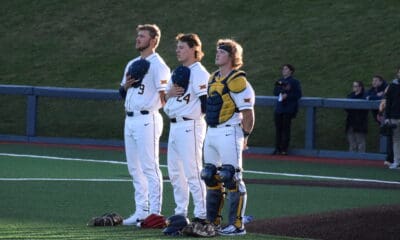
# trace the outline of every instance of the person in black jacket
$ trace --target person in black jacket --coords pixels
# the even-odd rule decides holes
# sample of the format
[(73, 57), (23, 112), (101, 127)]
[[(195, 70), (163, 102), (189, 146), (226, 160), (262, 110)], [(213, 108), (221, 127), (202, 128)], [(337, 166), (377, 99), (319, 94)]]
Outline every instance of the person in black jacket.
[[(388, 85), (387, 84), (383, 77), (379, 75), (376, 75), (372, 77), (372, 80), (371, 87), (366, 93), (366, 99), (369, 100), (380, 100), (384, 97), (385, 91)], [(371, 110), (372, 115), (374, 120), (379, 124), (380, 124), (377, 117), (378, 117), (379, 110)]]
[[(365, 152), (366, 148), (366, 136), (368, 129), (368, 110), (362, 109), (345, 109), (347, 113), (346, 124), (346, 133), (349, 144), (349, 151), (356, 152)], [(353, 91), (346, 98), (353, 99), (365, 99), (365, 95), (364, 86), (361, 81), (354, 81), (353, 84)]]
[(292, 119), (296, 117), (298, 110), (298, 101), (302, 96), (302, 92), (300, 82), (292, 77), (295, 70), (294, 66), (290, 64), (284, 64), (281, 69), (283, 77), (276, 81), (275, 86), (273, 93), (276, 96), (278, 96), (278, 100), (276, 106), (275, 105), (274, 118), (276, 135), (275, 142), (275, 149), (273, 153), (274, 155), (279, 154), (283, 155), (287, 155), (290, 140), (291, 124)]
[(397, 78), (392, 81), (389, 86), (386, 93), (385, 97), (386, 101), (385, 114), (385, 123), (390, 124), (394, 124), (397, 126), (393, 130), (393, 150), (394, 156), (393, 163), (388, 167), (391, 169), (398, 169), (400, 165), (400, 126), (399, 128), (400, 120), (400, 66), (397, 70)]

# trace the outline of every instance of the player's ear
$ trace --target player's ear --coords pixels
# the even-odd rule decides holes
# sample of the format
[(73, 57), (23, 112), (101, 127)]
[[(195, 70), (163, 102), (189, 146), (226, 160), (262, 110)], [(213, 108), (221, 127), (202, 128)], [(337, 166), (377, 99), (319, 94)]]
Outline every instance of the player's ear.
[(155, 47), (157, 47), (158, 39), (156, 38), (151, 38), (150, 41), (151, 45)]

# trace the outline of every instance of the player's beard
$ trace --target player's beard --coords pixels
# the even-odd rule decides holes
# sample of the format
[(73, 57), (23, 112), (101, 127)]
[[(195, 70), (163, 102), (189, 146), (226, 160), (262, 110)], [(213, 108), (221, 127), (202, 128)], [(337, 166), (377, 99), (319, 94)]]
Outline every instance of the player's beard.
[(141, 52), (150, 47), (150, 41), (148, 41), (146, 45), (141, 47), (137, 47), (136, 50), (139, 50), (137, 51)]

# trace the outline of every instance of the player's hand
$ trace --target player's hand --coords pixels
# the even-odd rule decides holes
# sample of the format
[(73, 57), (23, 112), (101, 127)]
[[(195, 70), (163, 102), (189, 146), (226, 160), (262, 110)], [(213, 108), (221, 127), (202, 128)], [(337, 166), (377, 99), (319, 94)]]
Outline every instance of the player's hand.
[(287, 95), (288, 94), (284, 93), (282, 95), (282, 100), (283, 100), (287, 99)]
[(124, 86), (125, 90), (126, 90), (131, 87), (132, 87), (133, 84), (139, 80), (137, 80), (131, 77), (131, 75), (127, 74), (126, 77), (126, 81)]
[(169, 89), (168, 94), (167, 92), (168, 97), (178, 97), (183, 95), (185, 90), (185, 89), (179, 86), (175, 85), (173, 87)]

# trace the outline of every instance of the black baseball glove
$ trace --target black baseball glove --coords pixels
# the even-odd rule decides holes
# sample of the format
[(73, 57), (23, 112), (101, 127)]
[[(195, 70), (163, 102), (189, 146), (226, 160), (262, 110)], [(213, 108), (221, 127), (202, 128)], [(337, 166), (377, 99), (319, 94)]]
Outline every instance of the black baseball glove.
[(87, 224), (87, 226), (114, 226), (121, 225), (123, 221), (123, 217), (117, 213), (106, 213), (101, 216), (97, 217), (93, 217)]
[(190, 69), (187, 67), (183, 66), (179, 66), (173, 71), (172, 78), (172, 82), (177, 85), (183, 88), (184, 88), (185, 92), (187, 91), (189, 83), (190, 75)]
[(149, 69), (150, 65), (150, 62), (144, 59), (139, 59), (131, 64), (128, 69), (128, 75), (129, 75), (136, 80), (132, 86), (135, 88), (139, 87), (141, 84), (144, 77), (147, 73)]

